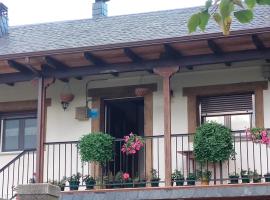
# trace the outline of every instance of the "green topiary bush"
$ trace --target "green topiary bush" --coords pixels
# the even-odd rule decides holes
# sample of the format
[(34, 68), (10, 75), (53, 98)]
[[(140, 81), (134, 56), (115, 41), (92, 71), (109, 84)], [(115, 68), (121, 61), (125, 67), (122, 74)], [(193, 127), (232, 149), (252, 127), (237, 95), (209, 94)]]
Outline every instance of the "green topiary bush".
[(197, 161), (203, 164), (207, 162), (211, 162), (214, 163), (222, 161), (227, 160), (233, 155), (233, 141), (232, 137), (231, 130), (222, 125), (219, 124), (214, 122), (209, 122), (211, 123), (205, 123), (198, 127), (194, 138), (194, 151), (195, 157)]
[(80, 140), (78, 146), (82, 161), (89, 162), (96, 162), (102, 165), (103, 165), (108, 161), (112, 160), (113, 156), (113, 140), (114, 138), (108, 134), (99, 132), (95, 133), (91, 133), (83, 136)]

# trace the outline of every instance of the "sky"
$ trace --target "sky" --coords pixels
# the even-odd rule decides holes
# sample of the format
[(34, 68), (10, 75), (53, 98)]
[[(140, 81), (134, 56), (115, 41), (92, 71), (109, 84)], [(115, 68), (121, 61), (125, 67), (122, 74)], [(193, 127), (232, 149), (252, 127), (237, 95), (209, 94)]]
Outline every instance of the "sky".
[[(19, 25), (40, 23), (58, 21), (78, 19), (91, 18), (92, 14), (92, 4), (95, 0), (0, 0), (0, 2), (4, 3), (9, 9), (9, 24), (12, 26)], [(203, 5), (206, 0), (110, 0), (108, 3), (108, 10), (109, 16), (128, 14), (146, 12), (161, 10), (173, 9), (196, 6)]]

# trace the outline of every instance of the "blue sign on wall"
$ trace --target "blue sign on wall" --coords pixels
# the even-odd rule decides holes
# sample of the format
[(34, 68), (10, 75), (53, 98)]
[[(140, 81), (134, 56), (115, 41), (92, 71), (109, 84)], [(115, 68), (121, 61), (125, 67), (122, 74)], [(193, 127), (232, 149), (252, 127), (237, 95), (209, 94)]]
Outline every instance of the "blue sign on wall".
[(88, 118), (96, 119), (99, 115), (99, 113), (98, 109), (88, 109), (87, 114)]

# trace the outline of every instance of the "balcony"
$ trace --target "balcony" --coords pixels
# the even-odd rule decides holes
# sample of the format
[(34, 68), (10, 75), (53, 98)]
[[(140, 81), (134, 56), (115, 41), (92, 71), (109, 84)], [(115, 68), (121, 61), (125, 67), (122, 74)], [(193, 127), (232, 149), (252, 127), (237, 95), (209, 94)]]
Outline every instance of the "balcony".
[[(97, 188), (101, 183), (104, 188), (114, 188), (137, 187), (139, 183), (151, 187), (151, 175), (149, 171), (152, 169), (157, 169), (157, 175), (160, 179), (159, 184), (160, 188), (164, 186), (165, 169), (164, 160), (164, 135), (144, 137), (145, 142), (144, 147), (138, 154), (127, 156), (120, 151), (123, 141), (122, 139), (116, 139), (114, 143), (114, 159), (106, 164), (100, 171), (90, 164), (81, 162), (77, 147), (77, 141), (70, 142), (52, 143), (45, 143), (45, 158), (44, 181), (48, 182), (51, 180), (59, 180), (64, 176), (68, 177), (78, 172), (83, 176), (90, 174), (98, 180)], [(193, 134), (176, 134), (171, 136), (172, 165), (172, 169), (181, 171), (186, 179), (190, 173), (196, 174), (198, 170), (207, 169), (213, 173), (210, 181), (210, 185), (215, 185), (230, 184), (232, 180), (229, 177), (230, 174), (241, 174), (242, 170), (257, 171), (258, 175), (262, 179), (254, 180), (250, 176), (250, 183), (257, 182), (266, 182), (264, 175), (269, 171), (269, 146), (264, 144), (253, 142), (248, 136), (245, 131), (232, 132), (235, 156), (225, 162), (213, 164), (209, 163), (205, 166), (201, 166), (196, 161), (193, 154)], [(127, 183), (123, 182), (115, 184), (115, 175), (120, 171), (130, 173), (131, 178), (139, 178), (135, 181)], [(85, 185), (81, 178), (79, 190), (85, 190)], [(201, 185), (201, 181), (197, 180), (195, 186)], [(242, 180), (240, 175), (238, 182), (241, 183), (247, 180)], [(100, 172), (93, 175), (93, 170)], [(185, 179), (184, 186), (189, 184)], [(176, 186), (176, 182), (172, 182), (172, 186)], [(67, 183), (65, 190), (69, 190)], [(138, 179), (142, 180), (138, 183)], [(109, 176), (110, 181), (107, 181)]]
[[(175, 181), (172, 181), (172, 187), (165, 187), (164, 135), (159, 135), (148, 137), (144, 137), (144, 147), (138, 154), (130, 156), (123, 154), (120, 150), (123, 144), (123, 139), (115, 139), (114, 144), (114, 159), (102, 167), (81, 161), (79, 152), (77, 147), (78, 141), (58, 142), (53, 142), (45, 143), (44, 178), (44, 182), (60, 181), (64, 176), (67, 177), (77, 173), (81, 174), (80, 182), (78, 190), (85, 194), (86, 185), (82, 178), (86, 175), (90, 175), (94, 177), (97, 182), (93, 190), (86, 190), (94, 195), (109, 193), (113, 191), (127, 191), (144, 193), (148, 191), (158, 191), (161, 193), (171, 190), (175, 190), (180, 194), (189, 198), (188, 195), (180, 192), (176, 189), (183, 189), (180, 191), (191, 191), (197, 194), (206, 195), (211, 193), (206, 192), (200, 193), (202, 191), (210, 189), (221, 195), (222, 188), (226, 188), (234, 194), (238, 194), (236, 190), (234, 193), (234, 188), (237, 187), (239, 191), (252, 191), (255, 187), (262, 186), (262, 190), (268, 187), (267, 183), (270, 179), (264, 176), (269, 170), (269, 146), (264, 144), (253, 142), (245, 131), (232, 132), (235, 156), (225, 162), (213, 164), (209, 163), (205, 166), (198, 164), (193, 154), (193, 140), (194, 134), (175, 134), (171, 136), (172, 169), (181, 171), (185, 179), (182, 186), (177, 186)], [(14, 187), (18, 184), (27, 184), (33, 176), (35, 169), (35, 152), (31, 150), (23, 153), (19, 156), (5, 168), (2, 169), (1, 174), (2, 179), (0, 180), (2, 187), (0, 191), (2, 195), (10, 197), (15, 195)], [(197, 179), (194, 185), (186, 178), (192, 173), (197, 174), (197, 170), (207, 169), (212, 172), (209, 186), (202, 185), (201, 181)], [(126, 182), (116, 180), (117, 172), (128, 172), (133, 181)], [(258, 174), (254, 180), (254, 176), (249, 176), (249, 182), (243, 175), (241, 178), (241, 170), (257, 171)], [(77, 193), (77, 191), (70, 191), (70, 185), (66, 180), (63, 194), (68, 195)], [(156, 169), (160, 181), (156, 181), (151, 180), (151, 169)], [(239, 178), (230, 178), (229, 174), (240, 174)]]

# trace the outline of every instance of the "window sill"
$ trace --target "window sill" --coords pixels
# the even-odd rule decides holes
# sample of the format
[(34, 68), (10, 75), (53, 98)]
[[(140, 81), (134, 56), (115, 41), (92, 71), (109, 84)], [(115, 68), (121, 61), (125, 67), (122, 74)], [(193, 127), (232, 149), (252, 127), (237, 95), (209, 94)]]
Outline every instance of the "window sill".
[(17, 155), (21, 153), (23, 151), (11, 151), (9, 152), (0, 152), (0, 156), (3, 155)]

